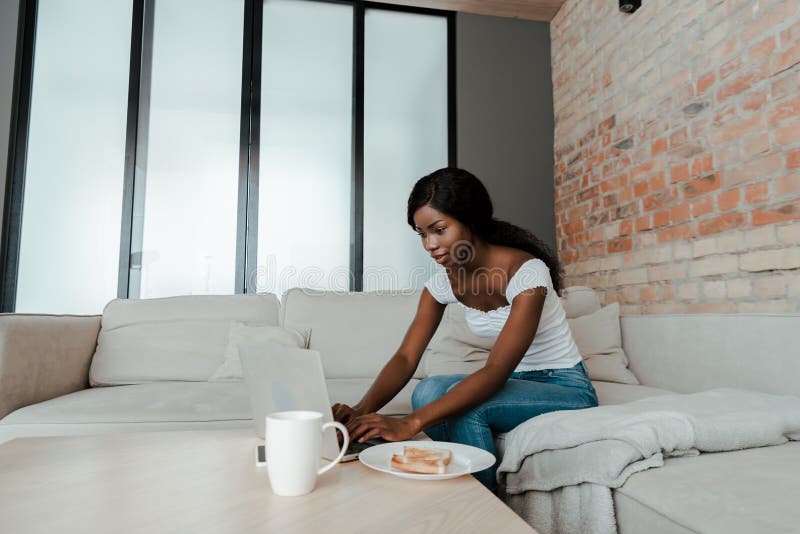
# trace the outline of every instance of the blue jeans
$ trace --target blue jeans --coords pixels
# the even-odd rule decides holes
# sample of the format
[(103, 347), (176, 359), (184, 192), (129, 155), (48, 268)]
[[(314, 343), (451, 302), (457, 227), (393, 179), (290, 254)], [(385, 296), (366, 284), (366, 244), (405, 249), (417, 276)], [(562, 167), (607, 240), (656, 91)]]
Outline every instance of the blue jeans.
[[(519, 372), (512, 373), (502, 390), (483, 403), (440, 424), (423, 430), (432, 440), (447, 441), (474, 446), (488, 451), (497, 457), (493, 434), (507, 432), (529, 419), (541, 414), (554, 411), (580, 409), (597, 406), (597, 395), (581, 361), (572, 368)], [(468, 375), (457, 374), (435, 376), (424, 379), (415, 387), (412, 397), (412, 408), (416, 410), (440, 398)], [(488, 469), (475, 473), (475, 477), (494, 493), (497, 489), (497, 463)]]

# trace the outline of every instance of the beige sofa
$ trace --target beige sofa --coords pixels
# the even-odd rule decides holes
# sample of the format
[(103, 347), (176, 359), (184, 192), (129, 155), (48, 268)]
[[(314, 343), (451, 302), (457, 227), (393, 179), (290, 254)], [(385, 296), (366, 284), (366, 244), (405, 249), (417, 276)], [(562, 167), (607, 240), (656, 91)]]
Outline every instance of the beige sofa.
[[(332, 401), (355, 403), (399, 344), (416, 309), (419, 293), (399, 294), (361, 293), (326, 293), (295, 289), (284, 295), (281, 303), (272, 295), (198, 296), (135, 301), (113, 300), (101, 316), (0, 315), (0, 443), (18, 437), (133, 431), (236, 428), (252, 426), (247, 390), (242, 382), (207, 382), (222, 359), (231, 320), (285, 326), (310, 332), (310, 347), (320, 351)], [(693, 392), (725, 385), (781, 394), (800, 395), (800, 358), (797, 354), (800, 315), (695, 315), (622, 317), (622, 345), (640, 385), (594, 381), (601, 404), (613, 404), (671, 392)], [(800, 443), (668, 460), (664, 467), (635, 474), (614, 495), (619, 532), (787, 532), (800, 530), (800, 515), (794, 501), (800, 490)], [(442, 373), (441, 351), (445, 344), (441, 327), (429, 346), (413, 381), (381, 412), (393, 415), (409, 413), (412, 388), (431, 368)], [(574, 288), (563, 302), (569, 318), (598, 310), (599, 302), (591, 290)], [(450, 304), (445, 321), (463, 321), (463, 309)], [(497, 440), (500, 451), (504, 448), (503, 435)]]

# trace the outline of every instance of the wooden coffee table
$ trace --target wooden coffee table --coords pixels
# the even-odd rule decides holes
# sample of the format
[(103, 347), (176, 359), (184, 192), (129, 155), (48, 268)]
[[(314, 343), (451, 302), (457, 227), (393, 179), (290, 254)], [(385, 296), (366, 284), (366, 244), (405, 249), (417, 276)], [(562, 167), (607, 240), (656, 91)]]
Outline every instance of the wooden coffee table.
[(535, 533), (533, 529), (470, 475), (442, 481), (414, 481), (376, 472), (356, 461), (341, 464), (320, 477), (315, 491), (304, 497), (277, 497), (270, 490), (266, 468), (254, 466), (254, 446), (259, 442), (249, 430), (150, 432), (89, 436), (16, 439), (0, 446), (0, 529), (7, 533), (52, 532), (245, 533), (388, 533), (454, 533), (470, 532)]

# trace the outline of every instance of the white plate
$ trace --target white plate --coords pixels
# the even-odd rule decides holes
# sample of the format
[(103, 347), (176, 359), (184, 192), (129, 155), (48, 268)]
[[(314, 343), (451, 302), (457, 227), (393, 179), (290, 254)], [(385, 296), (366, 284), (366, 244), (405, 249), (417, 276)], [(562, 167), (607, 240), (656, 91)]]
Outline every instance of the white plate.
[[(365, 465), (373, 469), (403, 478), (422, 480), (444, 480), (480, 471), (493, 466), (496, 460), (493, 454), (476, 447), (455, 443), (439, 441), (405, 441), (380, 444), (369, 448), (359, 453), (359, 460)], [(391, 458), (393, 454), (402, 454), (404, 446), (450, 449), (452, 455), (451, 462), (447, 465), (445, 474), (427, 474), (409, 473), (391, 468)]]

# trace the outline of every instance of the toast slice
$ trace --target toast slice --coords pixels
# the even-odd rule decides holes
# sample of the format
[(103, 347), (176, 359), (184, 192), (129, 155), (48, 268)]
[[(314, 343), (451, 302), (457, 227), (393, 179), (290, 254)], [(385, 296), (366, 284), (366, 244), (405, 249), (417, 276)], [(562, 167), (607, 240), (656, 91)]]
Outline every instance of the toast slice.
[(441, 448), (418, 447), (404, 446), (403, 451), (403, 456), (410, 458), (421, 458), (431, 460), (441, 459), (445, 465), (449, 465), (452, 455), (450, 450)]
[(428, 474), (444, 474), (446, 471), (446, 465), (442, 459), (429, 459), (421, 457), (410, 457), (397, 454), (393, 454), (391, 460), (391, 467), (398, 470), (411, 473)]
[(398, 470), (411, 473), (432, 474), (444, 474), (449, 463), (452, 457), (451, 451), (447, 449), (439, 448), (404, 446), (402, 454), (393, 454), (391, 460), (391, 467)]

